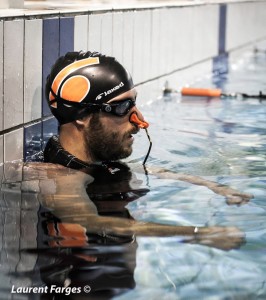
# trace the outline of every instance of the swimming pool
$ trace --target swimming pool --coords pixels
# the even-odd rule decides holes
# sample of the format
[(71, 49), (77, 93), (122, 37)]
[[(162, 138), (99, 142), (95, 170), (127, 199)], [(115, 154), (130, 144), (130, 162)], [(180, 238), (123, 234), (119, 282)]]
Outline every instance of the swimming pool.
[[(159, 99), (149, 107), (143, 107), (143, 112), (146, 118), (151, 121), (150, 133), (154, 144), (148, 164), (157, 165), (178, 172), (182, 172), (202, 176), (208, 179), (232, 186), (242, 191), (253, 193), (254, 199), (242, 206), (228, 206), (224, 198), (213, 193), (205, 188), (168, 180), (163, 181), (154, 177), (149, 177), (150, 193), (129, 205), (131, 213), (141, 220), (163, 222), (168, 224), (193, 225), (207, 225), (236, 226), (246, 233), (246, 244), (239, 249), (227, 252), (198, 245), (180, 244), (177, 238), (138, 238), (138, 246), (137, 265), (135, 273), (138, 288), (120, 299), (262, 299), (266, 297), (265, 277), (266, 273), (265, 260), (265, 240), (266, 236), (265, 215), (265, 180), (266, 164), (265, 160), (266, 140), (266, 104), (254, 99), (214, 99), (183, 97), (174, 94), (171, 98)], [(250, 51), (233, 63), (229, 74), (203, 80), (196, 86), (221, 86), (224, 92), (240, 92), (256, 94), (260, 91), (266, 92), (265, 72), (266, 68), (266, 52), (253, 55)], [(135, 144), (137, 153), (140, 147)], [(140, 154), (136, 154), (137, 161)]]
[[(0, 299), (65, 299), (67, 291), (50, 294), (45, 291), (46, 286), (68, 287), (71, 281), (73, 286), (91, 289), (81, 295), (72, 291), (71, 299), (163, 299), (264, 299), (266, 295), (265, 276), (266, 272), (265, 255), (266, 232), (265, 219), (265, 193), (266, 104), (255, 99), (230, 99), (182, 98), (176, 93), (166, 98), (162, 98), (142, 107), (142, 112), (151, 125), (149, 131), (154, 144), (147, 165), (166, 168), (172, 171), (197, 175), (254, 195), (250, 202), (240, 206), (227, 204), (224, 197), (215, 194), (207, 188), (169, 179), (160, 179), (136, 171), (131, 178), (132, 191), (127, 194), (128, 199), (127, 209), (136, 220), (184, 226), (236, 226), (246, 234), (246, 243), (239, 248), (226, 251), (198, 244), (182, 243), (182, 237), (137, 237), (135, 241), (127, 237), (100, 237), (94, 234), (86, 236), (77, 228), (77, 236), (70, 236), (74, 233), (68, 226), (62, 227), (52, 208), (42, 206), (39, 195), (41, 180), (45, 180), (51, 194), (56, 191), (56, 187), (40, 167), (37, 173), (27, 174), (18, 163), (6, 166), (4, 179), (1, 188), (1, 250)], [(230, 74), (204, 78), (198, 85), (222, 87), (224, 91), (233, 92), (237, 91), (255, 94), (266, 89), (265, 73), (266, 69), (266, 52), (247, 53), (231, 65)], [(143, 161), (148, 143), (144, 134), (140, 133), (135, 142), (133, 155), (128, 161), (133, 170)], [(22, 287), (43, 287), (44, 290), (31, 291), (31, 295), (21, 294), (17, 288)], [(69, 204), (66, 214), (75, 209), (78, 202)], [(57, 171), (62, 178), (71, 178), (71, 174)], [(102, 209), (108, 211), (108, 203), (98, 199), (102, 204)], [(122, 197), (120, 192), (113, 190), (115, 197)]]

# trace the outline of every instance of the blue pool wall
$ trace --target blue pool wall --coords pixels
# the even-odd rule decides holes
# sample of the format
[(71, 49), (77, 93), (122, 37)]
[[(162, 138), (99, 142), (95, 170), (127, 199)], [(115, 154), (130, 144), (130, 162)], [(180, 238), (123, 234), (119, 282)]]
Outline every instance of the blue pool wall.
[(139, 104), (144, 104), (158, 97), (166, 79), (176, 88), (181, 87), (192, 76), (208, 71), (219, 72), (226, 72), (228, 57), (238, 50), (266, 39), (266, 2), (260, 1), (206, 4), (191, 3), (179, 5), (138, 8), (134, 7), (125, 9), (119, 8), (107, 10), (50, 11), (18, 10), (0, 10), (0, 163), (18, 160), (39, 160), (36, 154), (44, 147), (49, 137), (58, 131), (58, 124), (51, 114), (46, 102), (43, 91), (46, 78), (53, 63), (61, 55), (68, 51), (91, 50), (115, 56), (132, 74), (139, 93)]

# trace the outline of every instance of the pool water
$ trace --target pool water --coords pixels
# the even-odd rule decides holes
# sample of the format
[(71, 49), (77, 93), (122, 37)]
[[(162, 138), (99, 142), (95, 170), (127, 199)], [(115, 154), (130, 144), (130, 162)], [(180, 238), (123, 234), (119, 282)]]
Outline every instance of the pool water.
[[(240, 191), (253, 194), (254, 198), (242, 205), (228, 205), (225, 198), (214, 193), (205, 187), (167, 178), (163, 179), (137, 171), (137, 165), (141, 165), (148, 148), (148, 141), (143, 131), (135, 140), (133, 154), (127, 161), (134, 172), (131, 181), (132, 190), (127, 194), (128, 200), (127, 209), (136, 220), (183, 226), (235, 226), (245, 233), (246, 241), (240, 248), (227, 251), (204, 245), (182, 242), (184, 237), (138, 237), (134, 239), (126, 237), (101, 237), (96, 234), (86, 234), (78, 227), (73, 231), (67, 223), (63, 229), (52, 209), (42, 205), (40, 192), (43, 181), (51, 195), (57, 191), (53, 181), (48, 178), (43, 166), (22, 169), (22, 165), (17, 163), (1, 166), (2, 178), (0, 199), (1, 245), (0, 299), (77, 299), (194, 299), (266, 299), (266, 222), (265, 201), (266, 165), (265, 161), (266, 139), (266, 103), (255, 99), (215, 99), (182, 97), (178, 94), (170, 94), (140, 108), (150, 124), (149, 132), (153, 142), (153, 147), (146, 167), (160, 167), (176, 172), (192, 174), (230, 186)], [(260, 91), (266, 92), (266, 52), (247, 53), (231, 64), (229, 73), (213, 77), (205, 76), (196, 86), (211, 87), (219, 86), (226, 92), (240, 92), (256, 94)], [(86, 293), (72, 293), (68, 296), (66, 292), (49, 294), (44, 291), (36, 293), (11, 293), (11, 288), (24, 287), (45, 287), (53, 284), (59, 287), (69, 287), (70, 283), (78, 288), (90, 287), (93, 291)], [(66, 216), (72, 214), (79, 202), (69, 202), (64, 212)], [(66, 179), (70, 171), (58, 170), (56, 175)], [(115, 191), (115, 197), (122, 194)]]
[[(135, 276), (138, 288), (118, 299), (266, 299), (266, 258), (265, 254), (266, 246), (266, 187), (266, 103), (255, 99), (228, 98), (218, 99), (183, 97), (175, 93), (171, 97), (159, 99), (150, 105), (142, 107), (142, 112), (151, 124), (149, 131), (153, 142), (153, 147), (147, 166), (159, 166), (177, 172), (193, 174), (233, 187), (241, 191), (253, 194), (254, 198), (249, 203), (239, 206), (226, 204), (225, 198), (216, 194), (205, 188), (178, 181), (157, 179), (156, 177), (149, 176), (150, 193), (138, 200), (129, 204), (130, 212), (140, 220), (182, 225), (213, 226), (236, 226), (246, 234), (246, 244), (237, 250), (225, 251), (198, 245), (184, 244), (178, 242), (178, 238), (139, 238)], [(196, 87), (221, 87), (225, 93), (237, 92), (257, 94), (261, 91), (266, 93), (266, 52), (253, 54), (248, 52), (232, 65), (229, 74), (203, 80), (197, 83)], [(134, 159), (141, 162), (143, 148), (136, 141)], [(141, 143), (145, 143), (144, 135)]]

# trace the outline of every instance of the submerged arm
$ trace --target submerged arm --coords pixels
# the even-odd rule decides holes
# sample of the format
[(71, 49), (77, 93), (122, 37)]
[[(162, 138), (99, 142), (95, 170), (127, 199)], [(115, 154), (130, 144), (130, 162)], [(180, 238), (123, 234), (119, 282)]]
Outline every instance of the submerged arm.
[(99, 216), (94, 204), (87, 195), (85, 188), (91, 177), (81, 172), (77, 172), (66, 176), (60, 176), (52, 179), (56, 187), (56, 192), (49, 191), (51, 184), (44, 179), (41, 184), (41, 200), (42, 204), (52, 210), (53, 214), (60, 219), (62, 223), (80, 224), (89, 232), (98, 234), (104, 236), (109, 234), (137, 236), (185, 236), (185, 241), (195, 243), (204, 244), (226, 250), (239, 247), (244, 242), (244, 236), (241, 231), (234, 227), (202, 227), (166, 225), (147, 222), (141, 222), (134, 220), (111, 217)]
[(230, 204), (243, 204), (247, 202), (252, 198), (253, 198), (253, 195), (247, 193), (243, 193), (228, 186), (224, 185), (196, 176), (178, 173), (175, 173), (165, 169), (153, 168), (149, 168), (148, 171), (150, 174), (154, 174), (160, 178), (174, 179), (179, 180), (193, 184), (207, 187), (215, 193), (223, 196), (226, 197), (227, 203)]

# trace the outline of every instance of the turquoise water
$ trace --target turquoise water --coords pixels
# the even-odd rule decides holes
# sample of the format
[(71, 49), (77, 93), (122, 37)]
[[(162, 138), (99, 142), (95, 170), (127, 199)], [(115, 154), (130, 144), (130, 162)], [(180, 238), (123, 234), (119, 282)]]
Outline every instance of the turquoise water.
[[(204, 226), (236, 226), (246, 234), (246, 244), (239, 249), (225, 251), (200, 245), (180, 244), (178, 238), (138, 238), (137, 266), (135, 273), (137, 288), (120, 299), (266, 299), (266, 293), (266, 218), (266, 188), (266, 103), (253, 99), (244, 100), (227, 98), (209, 100), (205, 98), (182, 98), (178, 95), (172, 95), (172, 98), (159, 99), (148, 107), (143, 107), (142, 111), (151, 124), (149, 131), (153, 141), (153, 148), (147, 165), (164, 167), (176, 172), (182, 172), (200, 176), (235, 188), (240, 191), (251, 193), (255, 196), (249, 203), (241, 205), (227, 205), (224, 197), (215, 194), (206, 188), (185, 183), (158, 179), (154, 177), (149, 178), (151, 192), (137, 201), (129, 204), (130, 211), (138, 220), (161, 222), (169, 224)], [(266, 53), (258, 53), (254, 56), (250, 53), (246, 53), (237, 64), (232, 65), (228, 75), (214, 77), (210, 83), (206, 80), (201, 82), (204, 87), (219, 85), (227, 92), (240, 92), (256, 94), (260, 91), (266, 92)], [(135, 144), (135, 159), (142, 161), (140, 147)], [(141, 142), (145, 144), (145, 136)]]
[[(182, 98), (177, 93), (165, 98), (161, 98), (148, 105), (142, 107), (142, 112), (150, 123), (149, 131), (154, 145), (146, 166), (164, 168), (176, 172), (192, 174), (230, 186), (240, 191), (253, 194), (254, 198), (242, 205), (228, 205), (225, 198), (214, 193), (205, 187), (170, 179), (160, 179), (153, 175), (146, 176), (143, 172), (135, 171), (130, 182), (132, 187), (131, 196), (133, 201), (127, 204), (128, 211), (136, 220), (183, 226), (237, 226), (245, 235), (246, 241), (240, 248), (227, 251), (204, 245), (182, 242), (183, 237), (137, 237), (135, 241), (122, 236), (118, 239), (102, 237), (88, 232), (89, 241), (82, 236), (77, 241), (75, 235), (63, 233), (52, 205), (46, 206), (41, 202), (42, 190), (51, 195), (56, 193), (57, 186), (53, 176), (48, 176), (43, 165), (33, 165), (22, 169), (22, 165), (17, 163), (1, 166), (0, 221), (1, 262), (0, 267), (0, 299), (119, 299), (174, 299), (223, 299), (266, 299), (266, 293), (266, 211), (266, 192), (265, 188), (266, 174), (265, 152), (266, 148), (266, 103), (253, 99), (230, 99)], [(196, 86), (221, 86), (225, 92), (266, 93), (266, 54), (248, 52), (236, 62), (232, 63), (229, 74), (212, 78), (206, 77)], [(13, 287), (49, 287), (53, 284), (59, 287), (67, 287), (70, 283), (77, 288), (90, 286), (93, 291), (85, 294), (73, 293), (68, 297), (64, 292), (51, 294), (43, 292), (27, 294), (10, 293)], [(127, 160), (134, 171), (142, 162), (149, 144), (143, 131), (135, 140), (133, 155)], [(77, 199), (66, 204), (63, 216), (75, 216), (75, 207), (82, 202)], [(64, 181), (71, 182), (72, 175), (77, 176), (75, 171), (53, 170)], [(121, 197), (121, 193), (115, 193), (115, 197)]]

